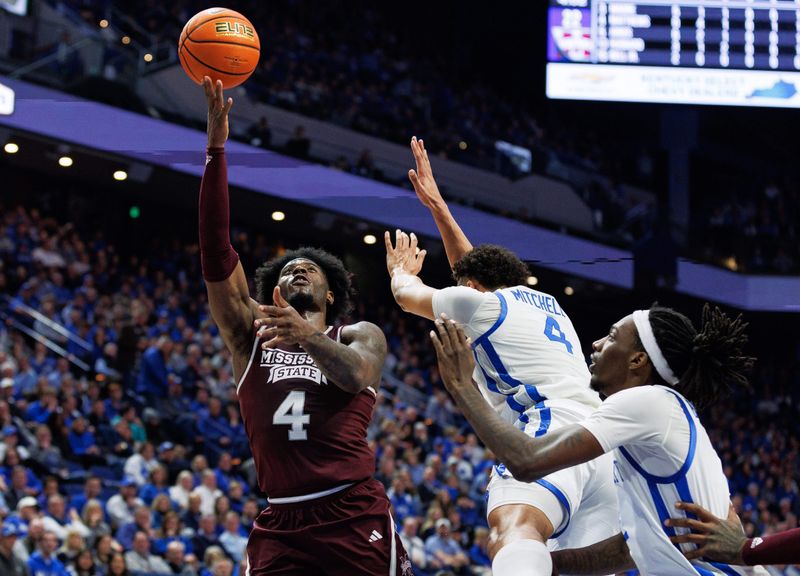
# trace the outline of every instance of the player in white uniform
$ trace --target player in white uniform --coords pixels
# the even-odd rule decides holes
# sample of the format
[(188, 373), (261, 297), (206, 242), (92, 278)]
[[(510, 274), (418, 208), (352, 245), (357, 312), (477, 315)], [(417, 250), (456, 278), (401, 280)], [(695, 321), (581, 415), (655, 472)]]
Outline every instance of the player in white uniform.
[[(695, 502), (718, 516), (726, 516), (730, 503), (728, 487), (720, 461), (690, 401), (701, 405), (711, 403), (732, 385), (748, 386), (744, 373), (753, 361), (740, 352), (746, 338), (741, 318), (731, 319), (706, 304), (701, 331), (697, 332), (687, 317), (671, 309), (659, 307), (633, 313), (613, 325), (607, 336), (593, 343), (591, 386), (605, 397), (603, 405), (582, 422), (560, 428), (540, 438), (531, 438), (504, 422), (485, 403), (472, 384), (472, 354), (464, 332), (451, 320), (437, 321), (437, 334), (431, 333), (445, 384), (482, 440), (520, 480), (531, 481), (612, 452), (614, 457), (614, 479), (619, 493), (622, 534), (586, 549), (555, 552), (552, 558), (561, 573), (580, 574), (619, 572), (637, 567), (641, 573), (663, 576), (694, 574), (767, 574), (762, 568), (738, 567), (701, 560), (686, 560), (680, 547), (670, 541), (676, 530), (663, 522), (676, 514), (675, 502)], [(694, 544), (684, 544), (686, 552), (694, 548)]]
[[(573, 324), (554, 297), (524, 286), (529, 273), (526, 265), (510, 251), (492, 245), (473, 248), (450, 215), (435, 187), (422, 143), (411, 141), (419, 172), (409, 174), (416, 190), (435, 215), (459, 286), (438, 290), (425, 286), (417, 276), (425, 253), (416, 254), (416, 238), (397, 231), (397, 247), (393, 247), (387, 232), (387, 258), (394, 296), (404, 310), (432, 319), (444, 313), (460, 322), (473, 340), (477, 365), (475, 377), (486, 400), (506, 422), (512, 423), (534, 438), (587, 418), (600, 404), (599, 395), (588, 387), (590, 377)], [(530, 575), (551, 573), (550, 557), (544, 542), (552, 537), (551, 548), (585, 547), (619, 533), (618, 511), (610, 458), (604, 458), (527, 483), (517, 481), (502, 463), (496, 467), (488, 488), (488, 512), (491, 531), (490, 548), (494, 574)]]

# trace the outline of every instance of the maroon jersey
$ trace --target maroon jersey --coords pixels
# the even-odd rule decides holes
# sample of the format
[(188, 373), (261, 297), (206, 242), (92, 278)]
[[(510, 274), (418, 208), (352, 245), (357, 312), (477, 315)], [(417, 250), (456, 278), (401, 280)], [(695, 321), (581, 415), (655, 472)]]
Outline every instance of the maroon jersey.
[[(373, 476), (376, 458), (367, 443), (366, 434), (375, 402), (375, 393), (370, 387), (354, 395), (329, 382), (310, 356), (299, 346), (283, 346), (263, 351), (257, 338), (248, 365), (239, 382), (238, 395), (241, 413), (254, 458), (259, 486), (271, 498), (293, 497), (326, 490), (351, 482), (357, 482)], [(339, 341), (342, 326), (325, 331), (330, 338)]]

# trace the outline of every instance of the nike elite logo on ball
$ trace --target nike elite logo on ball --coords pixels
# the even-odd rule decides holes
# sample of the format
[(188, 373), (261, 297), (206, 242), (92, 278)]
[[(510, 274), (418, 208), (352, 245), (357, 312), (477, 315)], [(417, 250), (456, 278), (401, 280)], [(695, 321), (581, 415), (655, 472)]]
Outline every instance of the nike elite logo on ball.
[(253, 28), (244, 24), (237, 22), (217, 22), (215, 25), (215, 30), (219, 36), (244, 36), (252, 39), (255, 36)]

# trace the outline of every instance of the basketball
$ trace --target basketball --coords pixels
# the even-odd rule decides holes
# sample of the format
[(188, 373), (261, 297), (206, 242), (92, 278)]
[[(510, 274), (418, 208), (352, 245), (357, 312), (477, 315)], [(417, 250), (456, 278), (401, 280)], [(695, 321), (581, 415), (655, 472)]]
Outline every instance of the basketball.
[(260, 41), (254, 27), (248, 19), (238, 12), (224, 8), (216, 7), (200, 11), (188, 21), (181, 32), (178, 47), (179, 60), (184, 70), (191, 79), (198, 84), (202, 83), (203, 76), (208, 76), (214, 81), (221, 80), (224, 88), (231, 88), (244, 82), (254, 71), (258, 63), (260, 51)]

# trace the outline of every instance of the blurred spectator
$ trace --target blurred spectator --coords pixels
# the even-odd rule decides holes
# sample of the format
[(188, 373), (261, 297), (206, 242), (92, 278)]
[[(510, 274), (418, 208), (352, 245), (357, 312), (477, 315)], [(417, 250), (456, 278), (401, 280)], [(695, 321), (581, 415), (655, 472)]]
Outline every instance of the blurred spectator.
[(299, 124), (295, 129), (291, 138), (286, 142), (284, 150), (288, 155), (302, 159), (308, 159), (311, 143), (305, 132), (305, 127)]
[(171, 574), (172, 571), (163, 559), (150, 553), (150, 540), (148, 536), (145, 532), (136, 532), (133, 541), (132, 549), (124, 555), (126, 568), (132, 572), (140, 572), (150, 574)]
[(58, 540), (56, 534), (45, 530), (38, 549), (30, 555), (28, 562), (28, 568), (31, 573), (36, 576), (69, 576), (65, 566), (56, 558), (55, 553), (58, 546)]
[(106, 511), (114, 526), (121, 526), (134, 520), (134, 510), (139, 507), (144, 506), (144, 502), (138, 497), (138, 490), (136, 481), (126, 476), (120, 483), (119, 493), (112, 496), (108, 501), (106, 507)]
[(418, 570), (424, 570), (427, 566), (427, 555), (423, 541), (417, 534), (419, 526), (419, 520), (415, 517), (407, 517), (403, 522), (400, 537), (404, 547), (408, 554), (413, 567)]
[(425, 540), (425, 549), (428, 556), (430, 566), (439, 569), (447, 569), (457, 571), (468, 565), (469, 560), (457, 542), (451, 537), (450, 532), (451, 525), (450, 521), (445, 518), (440, 518), (435, 525), (436, 532)]
[(248, 140), (251, 145), (263, 148), (269, 148), (270, 144), (271, 144), (272, 134), (267, 118), (265, 116), (261, 116), (258, 122), (252, 125), (248, 128), (247, 135)]
[(4, 523), (0, 529), (0, 574), (7, 576), (28, 576), (28, 567), (21, 561), (16, 556), (13, 551), (18, 537), (20, 533), (19, 527), (15, 524), (11, 523)]
[(224, 522), (224, 530), (218, 539), (220, 544), (229, 556), (238, 564), (243, 561), (247, 544), (247, 535), (242, 532), (239, 515), (235, 512), (231, 511), (225, 515)]
[(170, 569), (172, 574), (176, 574), (182, 576), (197, 576), (197, 573), (193, 566), (186, 561), (185, 548), (183, 543), (179, 541), (172, 541), (167, 546), (165, 555), (165, 559)]
[(475, 529), (474, 542), (469, 551), (469, 558), (473, 571), (478, 575), (485, 575), (487, 576), (491, 574), (491, 561), (488, 550), (489, 532), (487, 528), (480, 526)]

